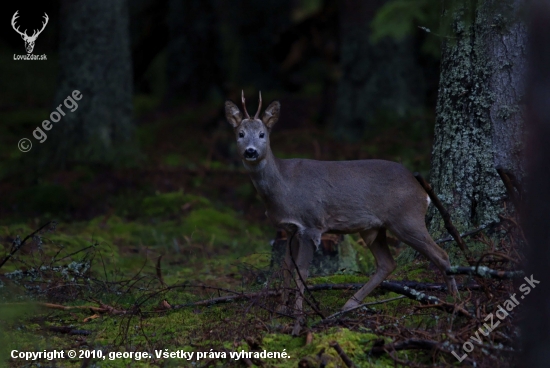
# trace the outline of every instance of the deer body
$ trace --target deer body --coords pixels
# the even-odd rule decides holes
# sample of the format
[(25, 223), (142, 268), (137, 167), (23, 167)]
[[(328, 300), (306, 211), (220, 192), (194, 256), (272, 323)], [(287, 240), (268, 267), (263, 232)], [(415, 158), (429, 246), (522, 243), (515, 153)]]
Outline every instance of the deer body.
[[(457, 290), (454, 279), (444, 274), (450, 266), (448, 256), (432, 239), (426, 229), (424, 219), (430, 198), (411, 173), (399, 163), (382, 160), (324, 161), (301, 159), (278, 159), (273, 155), (269, 143), (269, 133), (279, 117), (280, 104), (276, 101), (269, 105), (260, 121), (258, 117), (261, 105), (260, 96), (260, 106), (254, 118), (249, 117), (245, 107), (246, 119), (232, 101), (226, 101), (226, 116), (236, 133), (238, 150), (254, 185), (267, 209), (266, 215), (277, 226), (285, 229), (289, 234), (284, 263), (284, 286), (282, 300), (285, 305), (288, 299), (288, 288), (295, 268), (298, 273), (294, 276), (298, 289), (294, 309), (299, 314), (302, 310), (304, 284), (315, 249), (319, 246), (322, 233), (359, 233), (375, 257), (377, 268), (370, 280), (344, 305), (343, 310), (355, 307), (396, 268), (396, 264), (386, 243), (386, 229), (392, 231), (399, 239), (427, 257), (441, 270), (451, 293), (455, 294)], [(298, 321), (292, 333), (297, 334), (300, 328)]]
[[(411, 173), (401, 165), (390, 161), (378, 160), (334, 161), (321, 161), (301, 159), (280, 160), (271, 155), (266, 160), (265, 166), (259, 170), (249, 168), (252, 181), (267, 209), (266, 215), (277, 226), (284, 226), (289, 223), (300, 229), (314, 229), (322, 234), (326, 232), (348, 234), (376, 228), (391, 226), (392, 220), (409, 211), (425, 212), (428, 205), (428, 197)], [(383, 181), (380, 181), (379, 173), (383, 173)]]

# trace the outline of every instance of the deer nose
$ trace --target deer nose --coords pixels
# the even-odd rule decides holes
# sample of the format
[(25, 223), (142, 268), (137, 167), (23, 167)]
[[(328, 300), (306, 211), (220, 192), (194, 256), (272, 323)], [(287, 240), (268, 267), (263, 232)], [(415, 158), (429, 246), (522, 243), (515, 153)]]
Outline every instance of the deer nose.
[(252, 148), (247, 148), (244, 153), (245, 158), (255, 158), (259, 155), (258, 154), (256, 150), (257, 149)]

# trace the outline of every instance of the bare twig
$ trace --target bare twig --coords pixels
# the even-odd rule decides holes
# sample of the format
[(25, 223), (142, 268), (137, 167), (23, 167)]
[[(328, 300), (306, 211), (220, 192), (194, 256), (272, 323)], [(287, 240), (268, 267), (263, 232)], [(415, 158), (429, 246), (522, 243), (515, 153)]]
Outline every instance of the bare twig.
[[(462, 239), (469, 236), (476, 234), (481, 231), (487, 228), (490, 225), (483, 225), (475, 229), (459, 234)], [(435, 241), (436, 244), (440, 244), (452, 241), (455, 239), (451, 236), (447, 237), (441, 238)]]
[(383, 300), (373, 302), (365, 303), (349, 309), (335, 313), (325, 318), (327, 319), (331, 319), (347, 313), (364, 307), (372, 305), (381, 304), (405, 298), (407, 297), (405, 295), (401, 295), (401, 296)]
[(156, 269), (156, 274), (159, 281), (162, 287), (166, 287), (166, 285), (164, 281), (162, 273), (161, 262), (163, 255), (161, 255), (157, 258)]
[(0, 268), (25, 244), (27, 240), (33, 237), (42, 230), (46, 227), (51, 224), (55, 224), (55, 221), (49, 221), (38, 229), (36, 230), (32, 233), (28, 235), (21, 241), (20, 242), (18, 237), (17, 236), (17, 241), (14, 241), (10, 253), (1, 261), (0, 262)]
[(416, 172), (414, 176), (425, 190), (436, 207), (442, 216), (446, 228), (449, 233), (454, 239), (457, 243), (460, 249), (461, 249), (470, 265), (472, 265), (473, 261), (470, 256), (467, 246), (461, 237), (459, 233), (453, 224), (451, 220), (450, 215), (441, 202), (435, 193), (431, 186), (420, 174)]
[(338, 354), (348, 368), (356, 368), (356, 366), (351, 360), (338, 343), (337, 341), (333, 341), (329, 343), (330, 346), (335, 349)]
[(404, 295), (411, 299), (416, 300), (425, 305), (445, 311), (451, 313), (457, 312), (462, 315), (472, 318), (471, 314), (462, 307), (445, 302), (436, 297), (427, 295), (411, 288), (386, 281), (380, 283), (385, 289)]

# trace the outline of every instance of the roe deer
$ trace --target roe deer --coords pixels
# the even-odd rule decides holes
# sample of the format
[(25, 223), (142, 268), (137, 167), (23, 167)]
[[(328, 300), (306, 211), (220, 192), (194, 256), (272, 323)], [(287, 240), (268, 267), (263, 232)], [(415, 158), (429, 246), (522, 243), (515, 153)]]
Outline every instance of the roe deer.
[[(255, 187), (267, 209), (266, 216), (277, 226), (286, 230), (289, 234), (283, 268), (284, 276), (282, 302), (286, 305), (292, 272), (296, 267), (300, 275), (293, 276), (298, 287), (295, 303), (295, 310), (300, 316), (302, 309), (303, 295), (309, 264), (324, 232), (342, 234), (359, 233), (374, 256), (377, 268), (371, 279), (344, 304), (343, 311), (355, 307), (395, 269), (396, 265), (386, 242), (386, 229), (432, 261), (443, 274), (449, 291), (454, 295), (458, 292), (454, 278), (444, 273), (450, 267), (449, 256), (432, 239), (425, 226), (425, 214), (430, 201), (429, 197), (410, 171), (400, 164), (383, 160), (323, 161), (304, 159), (276, 159), (270, 148), (270, 131), (279, 118), (280, 104), (277, 100), (269, 105), (260, 120), (261, 93), (257, 113), (252, 119), (248, 114), (243, 93), (242, 100), (245, 117), (233, 102), (225, 101), (225, 112), (228, 122), (233, 126), (237, 142), (238, 151)], [(300, 330), (295, 326), (294, 334)]]

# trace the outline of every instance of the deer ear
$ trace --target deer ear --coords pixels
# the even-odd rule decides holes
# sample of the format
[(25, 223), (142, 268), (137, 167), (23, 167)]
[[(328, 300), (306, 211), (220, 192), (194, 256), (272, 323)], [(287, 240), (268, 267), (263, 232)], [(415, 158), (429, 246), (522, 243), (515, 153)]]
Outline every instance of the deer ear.
[(225, 112), (226, 118), (228, 121), (232, 126), (234, 128), (238, 127), (241, 123), (242, 119), (242, 114), (237, 106), (231, 101), (226, 101), (225, 104)]
[(280, 104), (278, 101), (274, 101), (267, 107), (262, 118), (263, 123), (265, 124), (267, 128), (271, 130), (271, 129), (279, 119), (280, 108)]

